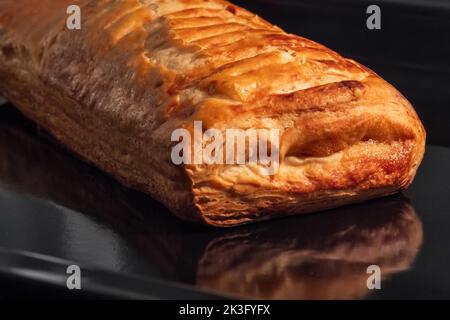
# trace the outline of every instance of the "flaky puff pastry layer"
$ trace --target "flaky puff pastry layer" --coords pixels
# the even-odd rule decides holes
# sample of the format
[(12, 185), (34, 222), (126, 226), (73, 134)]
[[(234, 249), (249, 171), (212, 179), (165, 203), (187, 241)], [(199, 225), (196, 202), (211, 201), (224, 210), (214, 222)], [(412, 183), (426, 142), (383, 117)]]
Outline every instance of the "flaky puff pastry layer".
[[(412, 106), (398, 91), (370, 70), (312, 41), (290, 34), (243, 9), (221, 0), (98, 0), (78, 0), (82, 15), (82, 30), (66, 29), (67, 8), (73, 0), (2, 0), (0, 4), (0, 92), (11, 101), (28, 117), (35, 121), (76, 154), (112, 175), (125, 184), (145, 192), (162, 202), (174, 213), (183, 219), (199, 221), (216, 226), (232, 226), (286, 215), (312, 212), (394, 193), (410, 185), (424, 154), (425, 131)], [(174, 165), (171, 159), (171, 134), (177, 127), (192, 130), (193, 121), (202, 121), (204, 130), (214, 128), (224, 131), (228, 128), (251, 129), (280, 129), (280, 168), (275, 175), (262, 175), (259, 165)]]

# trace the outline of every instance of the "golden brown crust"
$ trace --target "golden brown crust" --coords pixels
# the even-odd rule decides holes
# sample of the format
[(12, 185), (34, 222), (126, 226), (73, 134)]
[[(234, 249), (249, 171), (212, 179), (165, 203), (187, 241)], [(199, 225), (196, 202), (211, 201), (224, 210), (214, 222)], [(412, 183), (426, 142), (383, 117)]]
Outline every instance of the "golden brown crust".
[[(393, 193), (407, 187), (412, 181), (424, 153), (425, 131), (413, 108), (401, 94), (370, 70), (312, 41), (287, 33), (245, 10), (224, 1), (182, 0), (77, 1), (82, 9), (82, 30), (70, 31), (65, 28), (66, 8), (72, 1), (5, 0), (0, 3), (0, 75), (4, 80), (0, 85), (0, 92), (17, 105), (21, 111), (55, 136), (70, 149), (126, 184), (149, 193), (182, 218), (203, 221), (212, 225), (227, 226), (268, 219), (274, 216), (310, 212)], [(173, 165), (170, 158), (170, 136), (175, 128), (191, 128), (194, 120), (201, 120), (204, 128), (281, 129), (281, 159), (279, 172), (273, 176), (263, 176), (256, 165)]]

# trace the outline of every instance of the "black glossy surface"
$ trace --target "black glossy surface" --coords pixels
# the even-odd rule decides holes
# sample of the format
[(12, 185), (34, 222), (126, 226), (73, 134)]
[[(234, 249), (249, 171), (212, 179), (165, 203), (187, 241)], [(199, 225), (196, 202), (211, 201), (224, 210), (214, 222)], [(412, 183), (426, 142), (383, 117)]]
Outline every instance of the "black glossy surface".
[[(100, 172), (78, 160), (51, 141), (47, 136), (38, 134), (32, 124), (22, 118), (13, 108), (3, 107), (0, 111), (0, 247), (7, 250), (32, 252), (67, 260), (98, 272), (90, 277), (86, 286), (96, 292), (104, 279), (117, 274), (125, 288), (129, 286), (127, 277), (144, 277), (150, 280), (161, 279), (176, 287), (177, 283), (202, 288), (219, 295), (250, 298), (425, 298), (450, 297), (450, 253), (446, 248), (449, 239), (450, 213), (450, 169), (450, 149), (439, 147), (429, 147), (425, 161), (413, 186), (406, 194), (409, 199), (400, 195), (318, 214), (282, 219), (250, 226), (224, 230), (211, 229), (178, 221), (165, 209), (144, 195), (125, 188)], [(366, 286), (366, 267), (377, 263), (383, 270), (382, 291), (368, 292)], [(64, 268), (58, 266), (36, 276), (47, 282), (51, 279), (65, 277)], [(19, 260), (11, 258), (0, 267), (0, 273), (13, 275)], [(120, 291), (115, 296), (140, 296), (137, 287), (138, 292)], [(149, 298), (149, 286), (142, 294)], [(33, 261), (26, 264), (32, 271)]]
[[(398, 87), (413, 103), (424, 120), (430, 143), (442, 146), (428, 146), (426, 157), (413, 186), (404, 196), (400, 195), (318, 214), (290, 218), (227, 230), (208, 229), (178, 221), (160, 205), (140, 193), (126, 189), (112, 179), (80, 161), (58, 146), (9, 106), (0, 106), (0, 297), (15, 294), (42, 295), (42, 283), (46, 284), (45, 294), (66, 295), (64, 265), (72, 262), (81, 265), (86, 276), (83, 281), (86, 294), (118, 297), (177, 298), (228, 296), (250, 298), (396, 298), (450, 298), (450, 253), (446, 246), (450, 241), (450, 153), (449, 116), (450, 97), (449, 40), (450, 23), (448, 7), (434, 0), (429, 7), (386, 4), (383, 8), (383, 30), (371, 32), (365, 29), (365, 2), (347, 1), (290, 1), (246, 0), (244, 5), (289, 31), (309, 37), (368, 65)], [(369, 292), (366, 287), (366, 267), (371, 264), (379, 264), (383, 275), (382, 290)]]

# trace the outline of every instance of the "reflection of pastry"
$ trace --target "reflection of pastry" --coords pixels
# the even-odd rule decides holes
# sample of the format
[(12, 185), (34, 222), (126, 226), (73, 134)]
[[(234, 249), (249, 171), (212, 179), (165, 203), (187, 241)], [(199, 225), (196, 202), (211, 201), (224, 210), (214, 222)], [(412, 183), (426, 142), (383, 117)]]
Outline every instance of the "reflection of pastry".
[(381, 266), (383, 279), (408, 268), (412, 263), (422, 242), (422, 232), (421, 223), (413, 208), (404, 197), (398, 196), (372, 201), (368, 203), (334, 210), (324, 214), (282, 219), (266, 223), (224, 230), (208, 229), (189, 224), (185, 224), (166, 214), (165, 209), (144, 195), (125, 189), (104, 175), (74, 158), (49, 141), (45, 136), (37, 138), (31, 125), (15, 113), (5, 109), (0, 110), (0, 183), (14, 189), (55, 201), (59, 204), (82, 212), (111, 225), (116, 231), (134, 243), (149, 260), (166, 278), (185, 282), (233, 296), (248, 298), (281, 299), (298, 299), (363, 298), (367, 293), (367, 266), (374, 264)]
[(363, 205), (340, 209), (325, 216), (304, 217), (302, 221), (287, 220), (277, 221), (277, 225), (259, 229), (257, 232), (244, 231), (219, 237), (210, 243), (199, 261), (197, 272), (197, 284), (203, 287), (213, 288), (239, 296), (247, 296), (265, 299), (344, 299), (363, 298), (367, 293), (367, 267), (374, 264), (380, 266), (383, 279), (392, 274), (409, 268), (417, 253), (422, 241), (422, 230), (421, 223), (412, 206), (404, 198), (388, 198)]
[[(76, 1), (82, 12), (81, 30), (66, 29), (67, 9), (73, 0), (1, 0), (0, 7), (0, 91), (28, 117), (35, 121), (73, 151), (126, 184), (152, 195), (180, 217), (220, 226), (227, 226), (267, 219), (275, 216), (316, 211), (397, 192), (411, 183), (424, 152), (425, 131), (411, 105), (391, 86), (371, 71), (312, 41), (289, 34), (244, 10), (221, 0), (182, 0)], [(280, 166), (275, 175), (265, 176), (262, 164), (228, 165), (173, 165), (171, 158), (171, 135), (175, 129), (184, 128), (191, 132), (194, 120), (203, 121), (203, 129), (272, 129), (280, 129)]]

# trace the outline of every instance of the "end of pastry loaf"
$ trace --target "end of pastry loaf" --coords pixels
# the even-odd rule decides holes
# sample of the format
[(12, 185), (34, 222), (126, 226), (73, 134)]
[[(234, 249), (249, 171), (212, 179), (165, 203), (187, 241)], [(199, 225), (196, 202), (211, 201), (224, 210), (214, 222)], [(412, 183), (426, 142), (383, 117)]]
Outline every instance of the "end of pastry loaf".
[(275, 122), (282, 127), (280, 168), (277, 174), (270, 176), (262, 176), (254, 166), (226, 167), (217, 167), (205, 175), (201, 169), (190, 176), (193, 182), (194, 200), (199, 215), (210, 225), (227, 226), (272, 218), (278, 216), (313, 212), (362, 201), (395, 193), (405, 189), (411, 184), (424, 154), (426, 133), (412, 106), (397, 90), (369, 70), (367, 77), (362, 81), (348, 80), (323, 85), (292, 93), (271, 96), (261, 103), (261, 110), (271, 110), (272, 114), (264, 114), (263, 123)]

